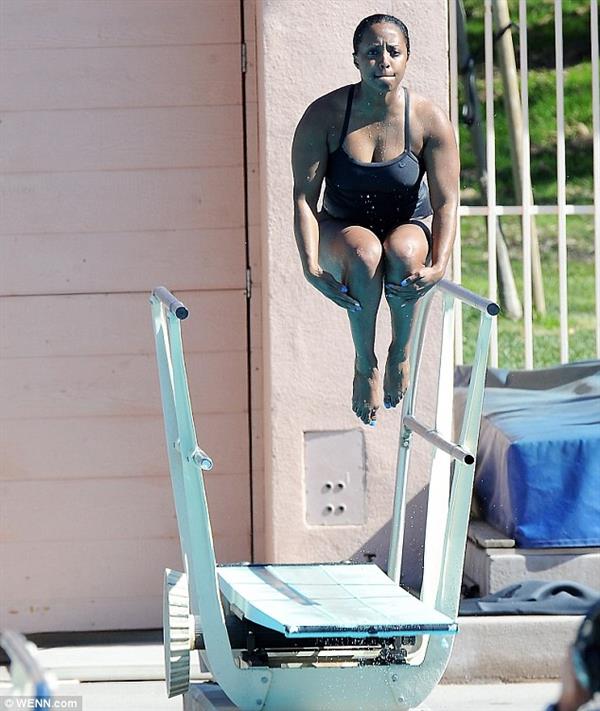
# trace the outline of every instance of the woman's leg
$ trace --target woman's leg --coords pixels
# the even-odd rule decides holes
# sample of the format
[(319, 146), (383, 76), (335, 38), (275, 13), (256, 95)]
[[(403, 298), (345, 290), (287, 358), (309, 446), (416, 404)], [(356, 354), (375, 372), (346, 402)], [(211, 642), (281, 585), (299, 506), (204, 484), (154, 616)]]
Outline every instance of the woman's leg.
[[(416, 301), (405, 301), (398, 297), (392, 297), (387, 299), (391, 314), (392, 326), (392, 340), (389, 347), (384, 379), (384, 404), (387, 408), (396, 406), (406, 391), (409, 376), (408, 345), (411, 333)], [(385, 280), (390, 283), (399, 284), (409, 275), (426, 265), (430, 245), (424, 231), (419, 225), (408, 223), (395, 228), (384, 240), (384, 250)]]
[(322, 268), (348, 287), (348, 293), (360, 303), (362, 310), (348, 313), (352, 337), (355, 349), (355, 372), (353, 386), (352, 409), (365, 424), (374, 424), (377, 410), (381, 404), (381, 384), (374, 350), (376, 318), (381, 297), (383, 277), (383, 252), (381, 242), (373, 232), (363, 227), (348, 224), (342, 221), (328, 218), (320, 221), (319, 261)]

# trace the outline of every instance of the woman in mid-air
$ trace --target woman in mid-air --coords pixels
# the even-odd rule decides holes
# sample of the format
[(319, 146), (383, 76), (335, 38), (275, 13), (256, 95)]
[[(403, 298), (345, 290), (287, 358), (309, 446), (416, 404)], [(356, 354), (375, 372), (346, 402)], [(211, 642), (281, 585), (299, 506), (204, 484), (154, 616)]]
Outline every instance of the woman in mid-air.
[[(391, 15), (373, 15), (360, 21), (353, 38), (354, 63), (360, 73), (360, 82), (340, 88), (316, 100), (308, 108), (297, 126), (292, 149), (296, 240), (306, 278), (320, 292), (347, 311), (356, 355), (351, 408), (365, 424), (375, 425), (379, 406), (396, 407), (406, 390), (408, 375), (408, 346), (416, 301), (442, 278), (448, 264), (455, 231), (459, 163), (453, 128), (443, 111), (432, 102), (402, 86), (410, 51), (409, 33), (404, 23)], [(392, 334), (382, 383), (374, 350), (376, 318), (384, 285), (392, 322)], [(321, 212), (317, 205), (324, 179), (325, 187)]]

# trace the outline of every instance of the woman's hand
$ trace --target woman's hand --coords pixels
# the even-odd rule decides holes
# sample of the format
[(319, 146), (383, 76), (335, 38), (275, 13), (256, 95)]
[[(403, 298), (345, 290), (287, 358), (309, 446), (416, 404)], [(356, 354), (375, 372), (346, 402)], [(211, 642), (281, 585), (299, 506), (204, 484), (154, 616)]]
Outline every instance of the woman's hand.
[(399, 285), (388, 283), (385, 284), (385, 290), (386, 296), (393, 298), (399, 298), (405, 301), (414, 302), (423, 296), (443, 278), (443, 271), (435, 267), (424, 267), (405, 278)]
[(318, 266), (306, 271), (305, 275), (310, 284), (318, 290), (325, 296), (339, 306), (347, 310), (355, 312), (362, 310), (360, 303), (348, 294), (348, 288), (334, 278), (332, 274)]

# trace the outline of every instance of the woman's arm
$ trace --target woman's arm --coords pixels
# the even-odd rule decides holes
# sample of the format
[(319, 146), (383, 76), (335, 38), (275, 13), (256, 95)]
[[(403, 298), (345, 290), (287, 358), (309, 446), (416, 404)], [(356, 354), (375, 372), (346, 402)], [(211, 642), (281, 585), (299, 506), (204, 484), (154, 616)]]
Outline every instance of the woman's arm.
[(431, 105), (424, 146), (424, 158), (430, 193), (430, 199), (433, 210), (432, 237), (432, 267), (442, 279), (450, 258), (455, 235), (458, 201), (459, 159), (453, 127), (444, 113), (436, 105)]
[(313, 103), (307, 110), (297, 126), (292, 146), (292, 165), (294, 184), (294, 228), (297, 245), (305, 275), (318, 271), (318, 255), (319, 233), (317, 218), (317, 203), (325, 174), (328, 154), (326, 126), (317, 103)]
[(323, 100), (318, 100), (309, 107), (297, 126), (292, 147), (292, 165), (294, 184), (293, 194), (294, 200), (294, 227), (295, 237), (305, 277), (316, 288), (327, 297), (343, 308), (354, 310), (360, 305), (356, 300), (347, 294), (347, 288), (319, 266), (319, 227), (317, 219), (317, 204), (326, 170), (328, 154), (327, 137), (327, 129), (329, 118), (322, 104)]

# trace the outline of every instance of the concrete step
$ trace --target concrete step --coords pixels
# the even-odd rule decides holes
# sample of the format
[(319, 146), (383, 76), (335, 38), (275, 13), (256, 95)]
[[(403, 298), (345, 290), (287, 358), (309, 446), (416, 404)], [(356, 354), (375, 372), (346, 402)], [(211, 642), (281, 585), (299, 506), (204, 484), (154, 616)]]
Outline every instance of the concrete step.
[(531, 549), (517, 548), (514, 541), (484, 522), (475, 520), (470, 523), (464, 567), (464, 575), (469, 584), (476, 584), (480, 597), (496, 592), (509, 585), (527, 580), (560, 581), (568, 580), (586, 585), (593, 588), (599, 586), (600, 548), (541, 548)]

